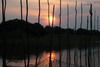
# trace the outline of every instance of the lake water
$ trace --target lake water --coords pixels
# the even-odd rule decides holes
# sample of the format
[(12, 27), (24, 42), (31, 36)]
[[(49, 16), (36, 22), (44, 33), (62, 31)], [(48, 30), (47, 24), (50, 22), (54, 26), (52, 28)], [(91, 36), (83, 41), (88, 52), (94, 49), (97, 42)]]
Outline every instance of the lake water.
[[(39, 57), (40, 63), (39, 61), (39, 66), (37, 67), (48, 67), (49, 63), (49, 53), (47, 52), (43, 52), (41, 56)], [(100, 62), (98, 63), (98, 61), (99, 60), (98, 58), (98, 49), (94, 49), (94, 50), (93, 52), (93, 48), (91, 52), (92, 54), (91, 65), (94, 67), (93, 65), (95, 65), (95, 67), (98, 67), (98, 65), (99, 63), (100, 64)], [(59, 67), (59, 52), (52, 51), (52, 66), (55, 67)], [(24, 61), (22, 60), (16, 60), (12, 61), (7, 61), (7, 65), (15, 66), (22, 67), (24, 66)], [(66, 60), (68, 59), (66, 58), (67, 56), (67, 50), (63, 50), (62, 53), (62, 67), (67, 67), (66, 61), (67, 62)], [(72, 67), (74, 67), (74, 49), (72, 50), (70, 50), (70, 59), (71, 57), (70, 62), (71, 60), (70, 65)], [(85, 60), (85, 50), (82, 50), (82, 56), (81, 54), (82, 58), (82, 67), (86, 67)], [(30, 60), (30, 67), (34, 67), (35, 63), (35, 56), (32, 56)], [(76, 67), (79, 67), (80, 63), (80, 54), (78, 49), (77, 51), (77, 64), (78, 66)], [(0, 58), (0, 67), (2, 66), (2, 62)], [(100, 58), (100, 53), (99, 52), (99, 56)]]

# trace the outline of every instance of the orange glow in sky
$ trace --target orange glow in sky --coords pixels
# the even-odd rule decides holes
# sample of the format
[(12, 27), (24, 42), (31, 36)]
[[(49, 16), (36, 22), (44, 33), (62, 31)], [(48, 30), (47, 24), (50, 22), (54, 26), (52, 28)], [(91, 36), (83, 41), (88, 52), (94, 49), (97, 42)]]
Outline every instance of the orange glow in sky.
[[(78, 27), (80, 27), (80, 24), (79, 26), (81, 19), (80, 21), (81, 11), (81, 3), (83, 3), (83, 9), (84, 7), (83, 14), (83, 22), (84, 22), (83, 25), (84, 28), (86, 28), (86, 20), (87, 15), (89, 15), (90, 3), (94, 4), (93, 5), (93, 11), (96, 10), (96, 15), (99, 16), (100, 16), (100, 11), (99, 13), (100, 9), (100, 0), (77, 0), (78, 17), (77, 19)], [(67, 13), (67, 4), (69, 4), (69, 18), (70, 24), (69, 24), (71, 28), (74, 28), (75, 19), (74, 14), (75, 16), (75, 8), (74, 10), (75, 6), (76, 0), (62, 0), (62, 24), (61, 22), (62, 26), (60, 27), (66, 28), (67, 15), (66, 11)], [(9, 20), (17, 18), (20, 19), (20, 13), (21, 15), (20, 8), (20, 0), (8, 0), (7, 3), (6, 16), (6, 20)], [(34, 23), (38, 21), (38, 13), (39, 7), (38, 0), (30, 0), (28, 1), (29, 5), (29, 10), (28, 21), (32, 23)], [(59, 24), (59, 14), (60, 10), (59, 12), (60, 4), (60, 0), (49, 0), (50, 5), (50, 9), (49, 13), (50, 15), (49, 22), (50, 20), (50, 25), (52, 24), (52, 20), (53, 20), (52, 16), (53, 8), (52, 10), (53, 5), (57, 6), (55, 7), (54, 24), (53, 22), (54, 26), (58, 26)], [(48, 20), (48, 7), (47, 0), (41, 0), (41, 10), (40, 19), (41, 25), (45, 26), (49, 25)], [(26, 0), (23, 0), (23, 5), (22, 3), (23, 9), (23, 20), (26, 20)], [(0, 8), (0, 23), (2, 20), (2, 7), (1, 5)], [(0, 2), (0, 5), (3, 3), (1, 2)]]
[[(54, 26), (55, 25), (57, 21), (56, 17), (54, 17), (54, 21), (52, 16), (51, 16), (50, 15), (49, 20), (51, 26), (53, 21)], [(47, 22), (44, 24), (48, 24), (48, 18), (47, 16), (45, 20)]]

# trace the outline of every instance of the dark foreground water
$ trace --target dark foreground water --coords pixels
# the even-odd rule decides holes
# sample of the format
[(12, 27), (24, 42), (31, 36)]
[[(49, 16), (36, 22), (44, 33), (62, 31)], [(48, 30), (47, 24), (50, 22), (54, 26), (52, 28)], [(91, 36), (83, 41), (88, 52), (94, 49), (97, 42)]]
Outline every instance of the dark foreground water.
[[(39, 66), (37, 67), (49, 67), (49, 53), (47, 52), (43, 52), (39, 58)], [(100, 53), (98, 53), (98, 49), (96, 47), (93, 51), (93, 49), (91, 50), (92, 56), (91, 54), (92, 57), (91, 62), (91, 66), (93, 66), (94, 67), (95, 64), (95, 67), (97, 67), (98, 67), (98, 64), (100, 64), (100, 62), (98, 62), (100, 59), (97, 58), (100, 57)], [(59, 52), (52, 51), (52, 66), (55, 67), (59, 67)], [(24, 67), (24, 61), (22, 60), (13, 60), (11, 61), (7, 60), (7, 65), (9, 65), (15, 67), (13, 66), (20, 67)], [(67, 54), (67, 50), (63, 50), (62, 53), (62, 67), (66, 67), (68, 65), (67, 62), (68, 61), (67, 57), (68, 55)], [(72, 50), (70, 50), (70, 59), (71, 57), (70, 62), (70, 67), (74, 67), (74, 49)], [(81, 54), (82, 58), (81, 61), (82, 59), (82, 67), (86, 67), (86, 66), (85, 58), (88, 58), (86, 57), (85, 56), (85, 50), (82, 50), (82, 56)], [(37, 57), (33, 56), (32, 56), (30, 60), (30, 67), (34, 67), (35, 63), (35, 58)], [(78, 67), (80, 66), (80, 52), (81, 51), (77, 50), (77, 63)], [(0, 67), (2, 67), (2, 62), (0, 58)], [(86, 54), (88, 54), (87, 52)], [(88, 64), (87, 66), (88, 67)]]

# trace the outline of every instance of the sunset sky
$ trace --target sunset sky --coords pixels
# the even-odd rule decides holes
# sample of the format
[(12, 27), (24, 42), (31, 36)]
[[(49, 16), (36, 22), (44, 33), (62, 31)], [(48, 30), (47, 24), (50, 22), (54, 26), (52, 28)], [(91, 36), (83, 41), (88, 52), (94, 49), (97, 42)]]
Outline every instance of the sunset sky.
[[(78, 1), (78, 9), (77, 7), (78, 11), (78, 20), (77, 24), (78, 22), (78, 28), (79, 26), (81, 21), (80, 18), (81, 14), (80, 16), (81, 10), (80, 11), (81, 7), (81, 1), (83, 4), (83, 15), (84, 13), (83, 18), (83, 28), (86, 28), (86, 20), (87, 22), (86, 18), (88, 14), (89, 15), (90, 2), (91, 3), (93, 4), (93, 13), (96, 9), (96, 16), (99, 16), (100, 18), (100, 0), (78, 0), (76, 1)], [(66, 17), (67, 19), (67, 4), (69, 4), (70, 18), (70, 28), (74, 28), (74, 23), (75, 25), (74, 19), (75, 21), (74, 17), (75, 19), (75, 2), (76, 0), (67, 0), (62, 0), (62, 27), (65, 28), (66, 28), (67, 21)], [(6, 20), (8, 20), (18, 18), (20, 19), (20, 0), (7, 0), (7, 5), (6, 16)], [(37, 22), (38, 14), (38, 0), (29, 0), (29, 22), (30, 22), (32, 23)], [(48, 21), (47, 19), (48, 13), (48, 9), (47, 0), (41, 0), (41, 24), (44, 26), (48, 25)], [(59, 23), (59, 1), (61, 0), (50, 0), (50, 15), (52, 15), (52, 9), (54, 4), (55, 6), (55, 23), (54, 23), (56, 27)], [(23, 14), (25, 20), (25, 0), (23, 0)], [(2, 21), (1, 17), (2, 19), (1, 10), (2, 12), (1, 8), (2, 10), (1, 5), (1, 1), (0, 4), (0, 22)], [(94, 19), (93, 20), (94, 22)]]

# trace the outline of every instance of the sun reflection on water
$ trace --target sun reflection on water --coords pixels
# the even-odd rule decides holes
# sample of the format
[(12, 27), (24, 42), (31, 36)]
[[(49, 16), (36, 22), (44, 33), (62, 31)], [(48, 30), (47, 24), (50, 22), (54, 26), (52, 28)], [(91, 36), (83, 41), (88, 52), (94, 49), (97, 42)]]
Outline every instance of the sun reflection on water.
[[(52, 52), (51, 57), (52, 62), (53, 61), (57, 58), (56, 53), (57, 52)], [(50, 53), (47, 54), (49, 59), (50, 56)]]

